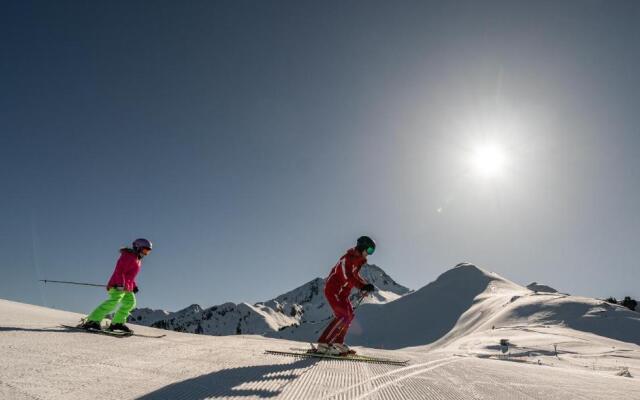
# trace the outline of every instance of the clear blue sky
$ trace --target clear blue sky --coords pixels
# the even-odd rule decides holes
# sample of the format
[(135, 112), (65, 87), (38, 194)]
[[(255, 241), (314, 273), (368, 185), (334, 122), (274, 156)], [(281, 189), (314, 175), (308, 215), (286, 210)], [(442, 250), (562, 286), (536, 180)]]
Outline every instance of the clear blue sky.
[[(89, 312), (105, 294), (97, 289), (37, 284), (43, 278), (104, 283), (110, 277), (119, 247), (142, 235), (156, 244), (139, 277), (139, 305), (175, 310), (188, 305), (265, 300), (325, 273), (361, 233), (371, 234), (380, 244), (372, 260), (405, 285), (418, 289), (461, 260), (473, 262), (522, 284), (538, 281), (571, 293), (592, 296), (639, 296), (640, 180), (640, 2), (610, 1), (518, 2), (330, 1), (114, 1), (3, 1), (0, 13), (0, 298)], [(483, 140), (500, 144), (508, 161), (499, 177), (481, 178), (469, 168), (470, 152)]]

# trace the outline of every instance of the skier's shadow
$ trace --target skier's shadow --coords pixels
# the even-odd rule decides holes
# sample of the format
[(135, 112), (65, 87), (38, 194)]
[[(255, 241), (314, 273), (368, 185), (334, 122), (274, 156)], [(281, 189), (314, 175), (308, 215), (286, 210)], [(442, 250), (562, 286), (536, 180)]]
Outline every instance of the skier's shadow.
[(304, 370), (314, 365), (319, 360), (311, 359), (304, 359), (286, 364), (261, 365), (224, 369), (184, 381), (171, 384), (155, 391), (137, 398), (136, 400), (171, 400), (175, 399), (188, 400), (200, 400), (227, 397), (248, 397), (271, 398), (279, 395), (285, 387), (303, 374)]

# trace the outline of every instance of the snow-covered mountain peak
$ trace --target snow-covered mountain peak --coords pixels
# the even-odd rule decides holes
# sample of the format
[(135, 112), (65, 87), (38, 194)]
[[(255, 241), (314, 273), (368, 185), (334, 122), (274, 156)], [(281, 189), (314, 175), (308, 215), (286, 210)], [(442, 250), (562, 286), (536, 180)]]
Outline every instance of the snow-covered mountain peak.
[(203, 309), (200, 305), (196, 304), (193, 304), (189, 306), (176, 312), (176, 314), (181, 314), (200, 313), (204, 310)]
[(199, 312), (203, 311), (202, 307), (200, 305), (196, 304), (193, 304), (191, 305), (185, 309), (193, 312)]
[[(301, 286), (264, 303), (257, 303), (278, 311), (286, 315), (299, 317), (297, 325), (312, 321), (317, 321), (329, 318), (331, 314), (323, 292), (324, 290), (325, 278), (316, 278)], [(360, 275), (364, 280), (373, 284), (377, 287), (378, 291), (364, 300), (365, 303), (383, 304), (395, 300), (410, 292), (409, 288), (399, 284), (381, 268), (375, 265), (365, 264), (360, 271)], [(357, 295), (353, 293), (354, 299)]]
[(400, 296), (407, 294), (411, 291), (409, 288), (399, 284), (381, 268), (374, 264), (367, 264), (362, 267), (360, 274), (366, 281), (371, 283), (381, 291), (390, 292)]
[(471, 263), (461, 263), (443, 273), (434, 281), (416, 291), (414, 295), (418, 297), (425, 296), (430, 297), (433, 293), (437, 292), (447, 296), (453, 295), (458, 298), (472, 299), (486, 292), (487, 295), (493, 295), (499, 292), (507, 291), (526, 292), (527, 289), (503, 277), (496, 273), (488, 271)]
[(317, 296), (321, 295), (324, 287), (324, 279), (320, 278), (316, 278), (294, 289), (264, 303), (266, 305), (289, 303), (305, 304), (313, 301)]
[(480, 281), (484, 282), (497, 281), (518, 289), (524, 289), (523, 287), (509, 280), (494, 272), (488, 271), (474, 264), (465, 262), (457, 264), (457, 265), (441, 274), (436, 281), (445, 281), (449, 282), (466, 281)]

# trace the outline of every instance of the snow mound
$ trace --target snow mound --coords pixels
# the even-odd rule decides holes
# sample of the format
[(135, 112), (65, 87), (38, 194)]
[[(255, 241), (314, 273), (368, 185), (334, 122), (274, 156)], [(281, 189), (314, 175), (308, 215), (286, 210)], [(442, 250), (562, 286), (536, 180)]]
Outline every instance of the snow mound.
[[(444, 336), (432, 344), (433, 347), (446, 346), (460, 338), (468, 338), (476, 334), (483, 334), (495, 329), (529, 329), (533, 327), (557, 327), (568, 328), (624, 342), (640, 344), (640, 314), (629, 310), (624, 307), (607, 303), (601, 300), (558, 293), (534, 293), (495, 274), (472, 272), (468, 274), (470, 279), (476, 279), (477, 288), (487, 283), (486, 289), (477, 295), (468, 309), (461, 314), (452, 329)], [(458, 278), (463, 275), (457, 272)], [(472, 290), (466, 294), (471, 295)]]
[(533, 324), (543, 326), (557, 325), (630, 343), (640, 344), (640, 314), (619, 305), (614, 305), (601, 300), (577, 296), (560, 295), (550, 296), (539, 296), (531, 295), (524, 297), (496, 312), (486, 326), (505, 327), (529, 325)]
[[(496, 274), (487, 272), (470, 264), (464, 264), (440, 276), (435, 283), (442, 282), (438, 285), (429, 285), (421, 290), (428, 291), (430, 297), (443, 296), (442, 309), (440, 313), (450, 313), (446, 319), (450, 321), (457, 317), (454, 325), (448, 332), (432, 344), (432, 347), (444, 347), (461, 338), (468, 338), (476, 334), (483, 334), (495, 329), (541, 326), (547, 327), (551, 326), (568, 328), (624, 342), (640, 344), (640, 314), (629, 310), (624, 307), (610, 304), (600, 300), (557, 293), (535, 293)], [(451, 304), (451, 299), (445, 287), (461, 291), (462, 297)], [(469, 301), (474, 292), (479, 292), (469, 303), (468, 309), (458, 314), (463, 307), (463, 303)], [(428, 329), (428, 320), (415, 325), (415, 329)], [(460, 281), (465, 281), (466, 285), (461, 285)]]
[[(350, 333), (347, 340), (353, 343), (367, 346), (397, 349), (403, 347), (423, 345), (434, 342), (446, 335), (459, 335), (469, 331), (479, 322), (483, 315), (465, 313), (474, 305), (483, 299), (479, 296), (483, 294), (489, 299), (493, 298), (498, 292), (518, 294), (525, 293), (526, 289), (500, 276), (468, 263), (462, 263), (440, 275), (435, 281), (414, 292), (389, 304), (373, 305), (365, 305), (358, 310), (353, 329)], [(450, 332), (457, 326), (458, 332)]]

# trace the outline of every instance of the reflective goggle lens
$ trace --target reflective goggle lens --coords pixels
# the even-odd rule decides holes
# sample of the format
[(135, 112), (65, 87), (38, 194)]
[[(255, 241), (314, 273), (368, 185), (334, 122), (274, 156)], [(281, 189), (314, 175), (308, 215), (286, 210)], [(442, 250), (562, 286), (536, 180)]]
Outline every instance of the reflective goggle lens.
[(373, 247), (368, 247), (366, 251), (368, 255), (372, 255), (375, 251), (375, 248)]

